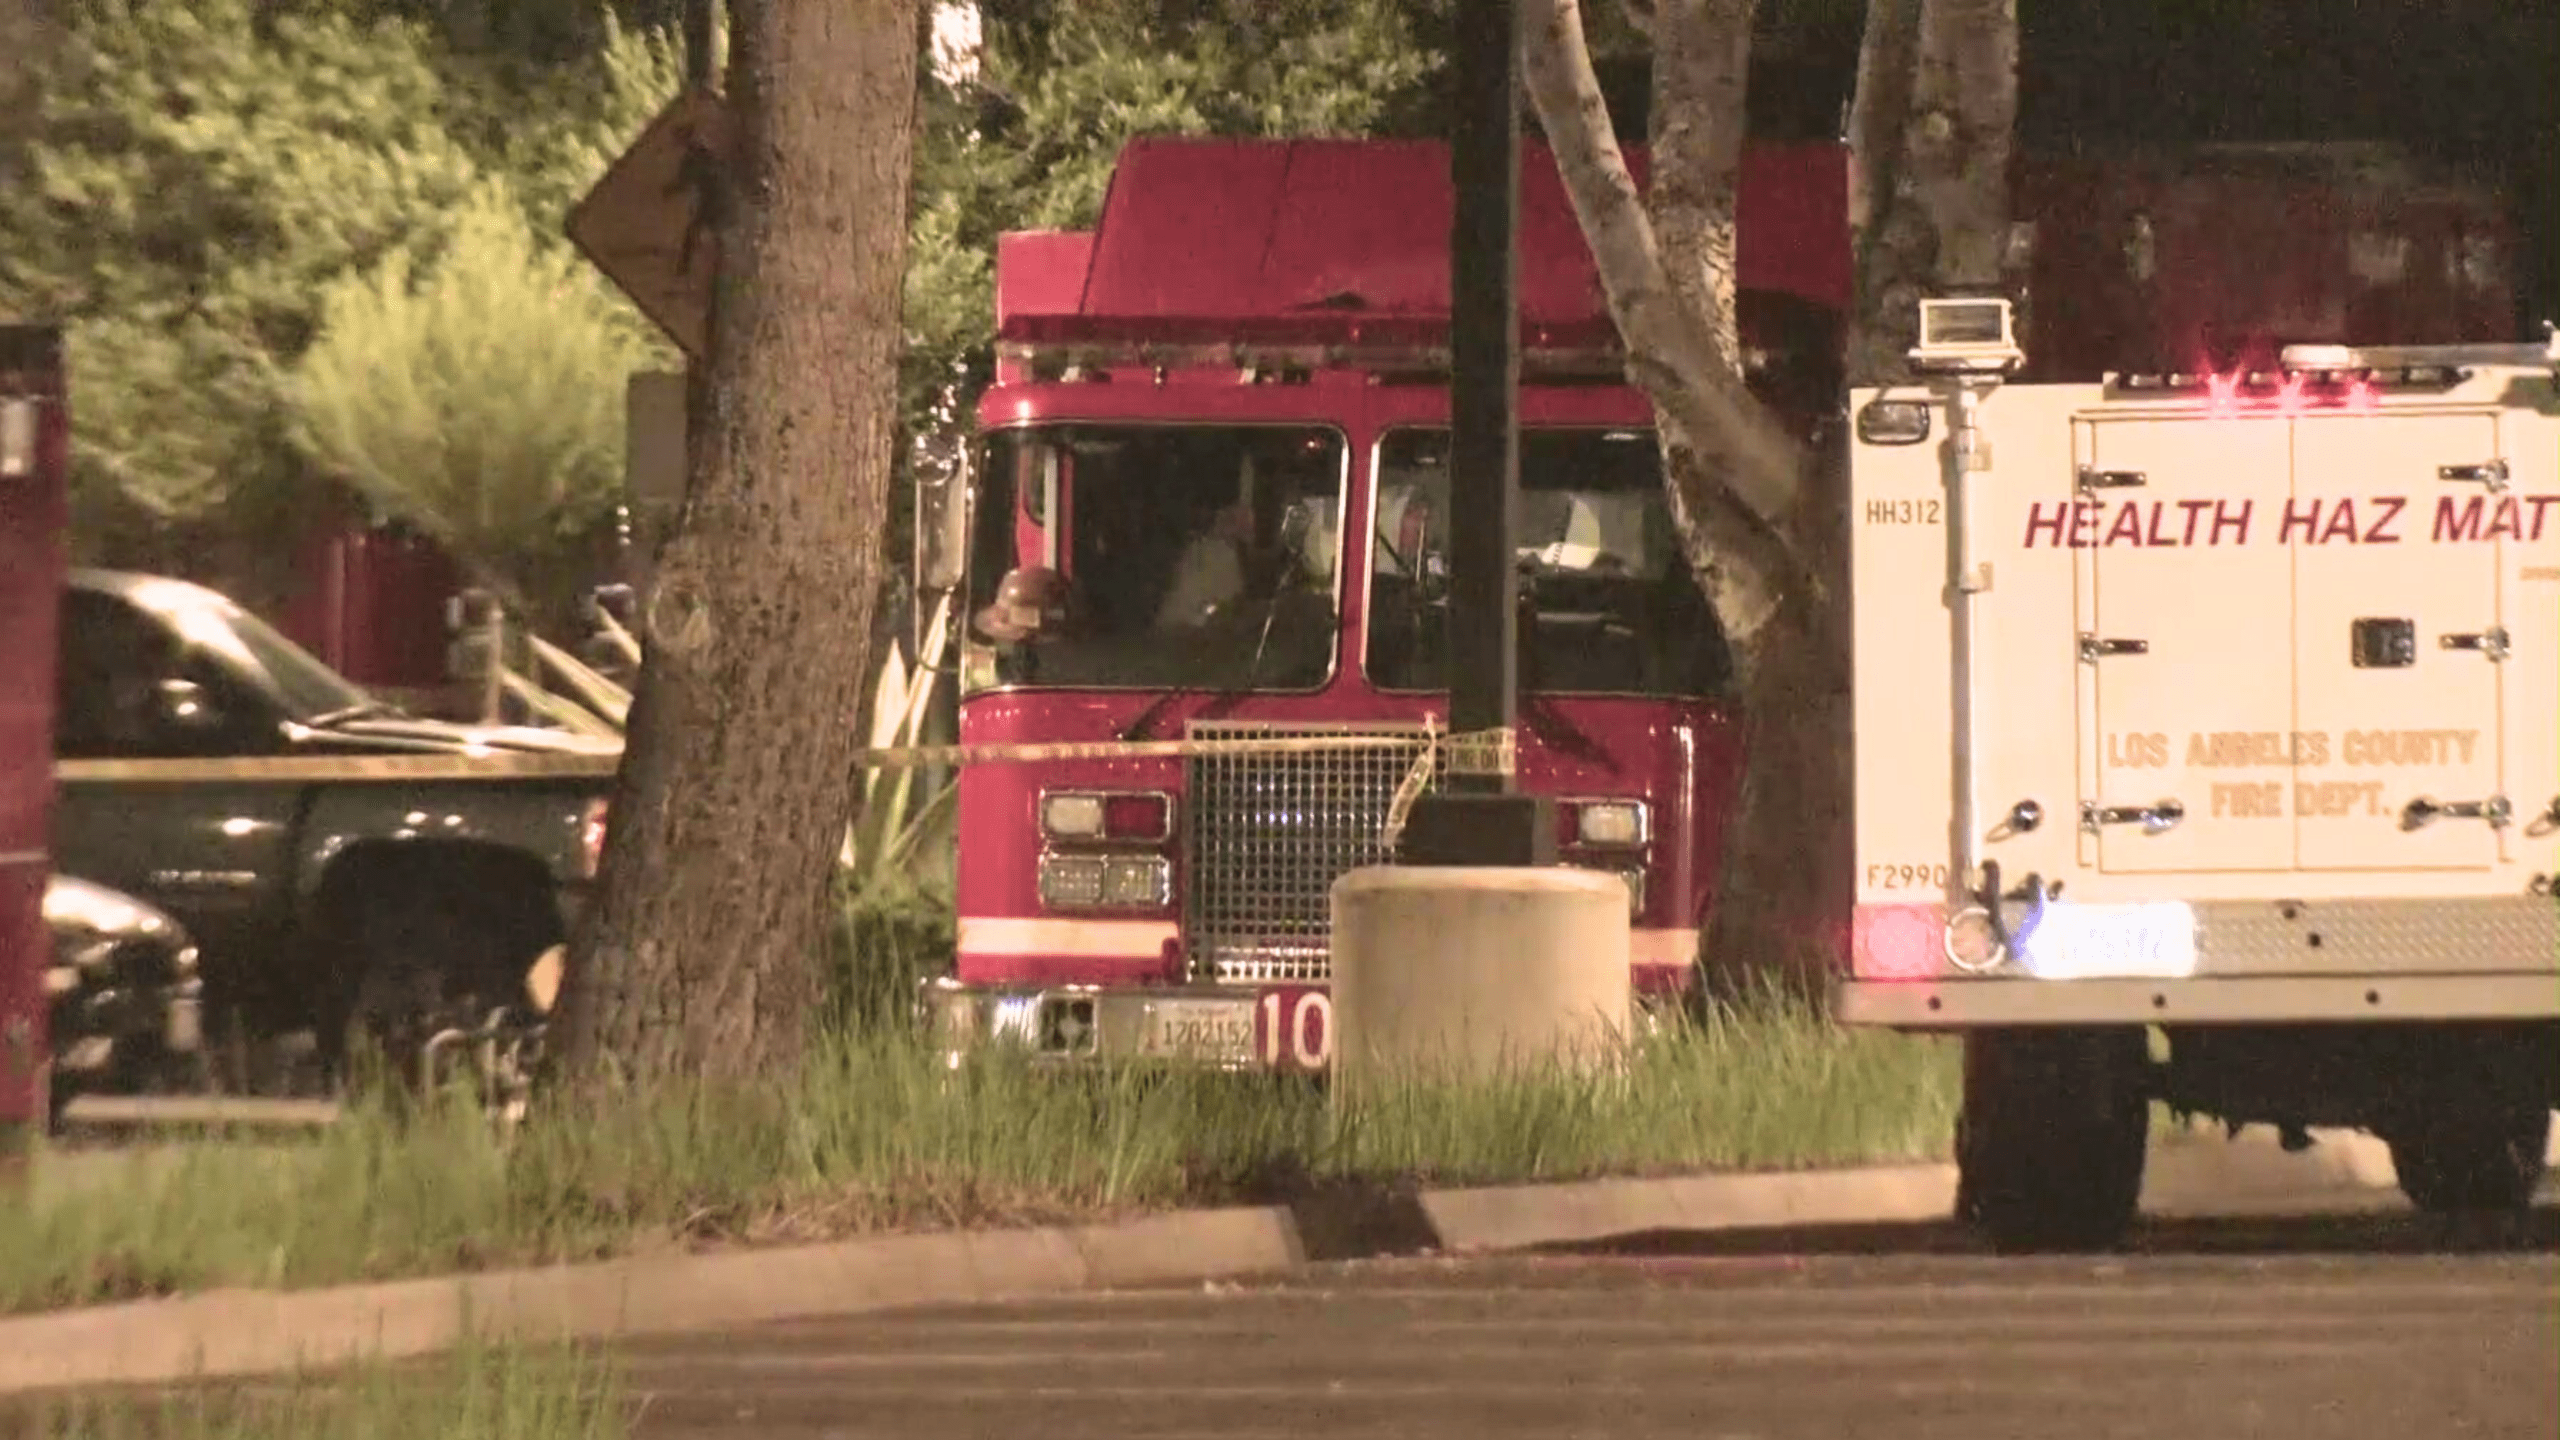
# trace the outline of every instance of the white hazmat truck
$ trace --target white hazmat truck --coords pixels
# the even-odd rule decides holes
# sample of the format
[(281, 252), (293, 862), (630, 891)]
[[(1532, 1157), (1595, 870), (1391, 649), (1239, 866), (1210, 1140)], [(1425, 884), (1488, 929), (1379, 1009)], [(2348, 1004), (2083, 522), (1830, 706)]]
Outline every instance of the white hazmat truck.
[(2006, 1248), (2106, 1246), (2135, 1216), (2151, 1105), (2277, 1129), (2296, 1147), (2313, 1126), (2362, 1127), (2388, 1142), (2403, 1191), (2427, 1212), (2519, 1211), (2531, 1202), (2560, 1089), (2560, 581), (2560, 337), (2539, 345), (2284, 350), (2281, 364), (2239, 373), (2112, 374), (2094, 383), (2021, 383), (2006, 301), (1924, 301), (1916, 384), (1851, 394), (1858, 891), (1851, 971), (1839, 998), (1847, 1022), (1964, 1037), (1960, 1208)]

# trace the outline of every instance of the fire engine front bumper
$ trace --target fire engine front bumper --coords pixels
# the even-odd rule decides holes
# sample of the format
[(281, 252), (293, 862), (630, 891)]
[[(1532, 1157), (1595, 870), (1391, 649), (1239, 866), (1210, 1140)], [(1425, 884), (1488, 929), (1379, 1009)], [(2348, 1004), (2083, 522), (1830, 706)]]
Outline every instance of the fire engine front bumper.
[(1330, 1055), (1330, 994), (1323, 985), (1098, 987), (1085, 985), (969, 986), (944, 977), (927, 983), (922, 996), (923, 1015), (936, 1044), (952, 1058), (1001, 1046), (1049, 1063), (1158, 1059), (1224, 1069), (1323, 1069)]
[[(1043, 1063), (1068, 1064), (1112, 1060), (1154, 1060), (1235, 1071), (1321, 1072), (1329, 1068), (1333, 1036), (1330, 992), (1322, 983), (1116, 987), (1080, 986), (970, 986), (944, 977), (926, 983), (920, 1005), (934, 1043), (951, 1059), (1001, 1046)], [(1636, 990), (1640, 1033), (1651, 1033), (1680, 996), (1676, 987)]]

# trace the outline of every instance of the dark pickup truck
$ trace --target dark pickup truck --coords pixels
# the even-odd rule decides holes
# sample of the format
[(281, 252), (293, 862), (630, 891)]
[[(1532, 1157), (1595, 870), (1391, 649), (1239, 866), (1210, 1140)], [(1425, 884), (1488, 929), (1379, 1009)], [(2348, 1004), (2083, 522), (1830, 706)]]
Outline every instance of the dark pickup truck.
[(160, 906), (193, 934), (200, 948), (205, 1032), (217, 1049), (311, 1029), (326, 1068), (338, 1074), (350, 1029), (361, 1028), (398, 1057), (447, 1024), (478, 1025), (495, 1007), (548, 1008), (547, 986), (527, 983), (535, 965), (561, 945), (595, 871), (619, 744), (552, 730), (458, 725), (412, 717), (380, 702), (227, 598), (193, 584), (154, 576), (73, 570), (61, 612), (53, 855), (58, 869)]

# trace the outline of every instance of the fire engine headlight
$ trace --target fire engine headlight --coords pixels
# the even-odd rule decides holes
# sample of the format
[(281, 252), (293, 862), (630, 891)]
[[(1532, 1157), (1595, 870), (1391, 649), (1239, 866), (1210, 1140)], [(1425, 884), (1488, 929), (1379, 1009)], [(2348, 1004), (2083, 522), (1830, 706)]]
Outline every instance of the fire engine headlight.
[(1043, 904), (1059, 909), (1159, 909), (1170, 903), (1170, 862), (1162, 856), (1118, 854), (1100, 855), (1052, 855), (1042, 857), (1038, 874), (1038, 890)]
[(1642, 803), (1631, 801), (1602, 801), (1580, 803), (1575, 810), (1575, 843), (1594, 846), (1621, 847), (1639, 846), (1646, 841), (1646, 813)]
[(1105, 830), (1105, 800), (1099, 794), (1055, 793), (1042, 796), (1040, 818), (1043, 830), (1052, 837), (1081, 839), (1099, 837)]
[(1170, 892), (1170, 865), (1164, 858), (1155, 856), (1113, 857), (1105, 862), (1104, 899), (1106, 904), (1116, 907), (1160, 907), (1168, 903)]
[(1105, 862), (1099, 856), (1048, 856), (1042, 858), (1038, 876), (1038, 888), (1043, 904), (1065, 908), (1093, 907), (1100, 903), (1103, 895)]

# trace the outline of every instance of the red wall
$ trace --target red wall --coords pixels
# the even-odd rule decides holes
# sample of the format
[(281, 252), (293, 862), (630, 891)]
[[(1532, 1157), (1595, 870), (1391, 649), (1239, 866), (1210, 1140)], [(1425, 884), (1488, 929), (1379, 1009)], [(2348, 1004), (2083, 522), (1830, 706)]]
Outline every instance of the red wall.
[(305, 537), (297, 567), (299, 590), (278, 621), (279, 628), (349, 678), (370, 688), (431, 688), (448, 682), (447, 601), (464, 587), (459, 569), (442, 550), (423, 537), (345, 517), (321, 524)]
[(40, 915), (48, 867), (52, 732), (57, 613), (64, 564), (65, 490), (68, 437), (58, 332), (30, 327), (0, 327), (0, 399), (33, 396), (44, 405), (33, 473), (13, 475), (0, 470), (0, 1154), (43, 1117), (39, 1078), (46, 1040), (41, 981), (50, 949)]

